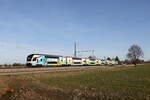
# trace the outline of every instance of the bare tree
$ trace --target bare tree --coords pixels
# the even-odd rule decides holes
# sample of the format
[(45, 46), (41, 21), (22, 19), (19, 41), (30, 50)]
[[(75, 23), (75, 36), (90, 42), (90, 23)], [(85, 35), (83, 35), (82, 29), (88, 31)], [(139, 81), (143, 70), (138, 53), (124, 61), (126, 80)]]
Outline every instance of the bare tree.
[(128, 57), (135, 66), (136, 66), (137, 63), (140, 58), (144, 56), (144, 54), (140, 46), (136, 45), (132, 45), (129, 49), (129, 51), (127, 55), (127, 59)]
[(120, 66), (121, 64), (121, 62), (118, 56), (116, 56), (115, 61), (117, 61)]

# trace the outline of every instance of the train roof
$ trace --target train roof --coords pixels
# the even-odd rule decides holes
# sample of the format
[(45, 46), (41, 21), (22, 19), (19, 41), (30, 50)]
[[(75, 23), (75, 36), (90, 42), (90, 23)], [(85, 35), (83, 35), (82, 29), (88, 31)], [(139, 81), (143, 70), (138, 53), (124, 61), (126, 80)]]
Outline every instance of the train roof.
[(55, 55), (43, 54), (31, 54), (28, 56), (35, 55), (40, 55), (50, 57), (63, 57), (60, 55)]

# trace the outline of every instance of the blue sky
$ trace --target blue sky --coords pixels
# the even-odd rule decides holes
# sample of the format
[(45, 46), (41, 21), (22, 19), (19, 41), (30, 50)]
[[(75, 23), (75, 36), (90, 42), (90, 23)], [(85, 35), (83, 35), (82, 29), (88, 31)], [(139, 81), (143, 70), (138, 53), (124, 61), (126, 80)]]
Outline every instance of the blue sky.
[[(101, 58), (105, 56), (113, 57), (118, 56), (122, 59), (126, 59), (126, 53), (128, 52), (128, 48), (133, 44), (137, 44), (141, 46), (145, 54), (144, 59), (150, 59), (150, 22), (150, 0), (0, 0), (0, 57), (1, 63), (9, 63), (18, 62), (25, 63), (26, 56), (31, 53), (46, 53), (51, 54), (72, 55), (73, 51), (73, 46), (74, 42), (77, 42), (78, 50), (84, 50), (95, 49), (95, 55)], [(91, 55), (89, 54), (80, 54), (83, 55)]]

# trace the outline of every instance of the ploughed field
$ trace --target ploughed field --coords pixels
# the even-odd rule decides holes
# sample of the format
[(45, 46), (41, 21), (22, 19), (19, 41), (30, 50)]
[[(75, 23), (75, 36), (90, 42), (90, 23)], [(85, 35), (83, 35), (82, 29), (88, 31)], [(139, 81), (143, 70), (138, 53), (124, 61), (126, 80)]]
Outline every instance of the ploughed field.
[(14, 69), (13, 71), (8, 69), (0, 70), (0, 100), (150, 100), (150, 65), (139, 65), (136, 67), (130, 66), (114, 67), (116, 66), (110, 67), (98, 67), (94, 66), (84, 67), (62, 68), (60, 69), (55, 68), (50, 68), (42, 70), (38, 69), (30, 70), (24, 69), (26, 70), (20, 70)]

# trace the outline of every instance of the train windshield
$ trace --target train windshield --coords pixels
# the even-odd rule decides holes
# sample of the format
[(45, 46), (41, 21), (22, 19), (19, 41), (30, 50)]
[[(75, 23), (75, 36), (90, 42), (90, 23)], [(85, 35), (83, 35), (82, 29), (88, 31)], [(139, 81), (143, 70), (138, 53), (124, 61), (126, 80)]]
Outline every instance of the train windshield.
[(30, 55), (27, 57), (27, 61), (31, 61), (31, 60), (33, 56), (34, 55)]

